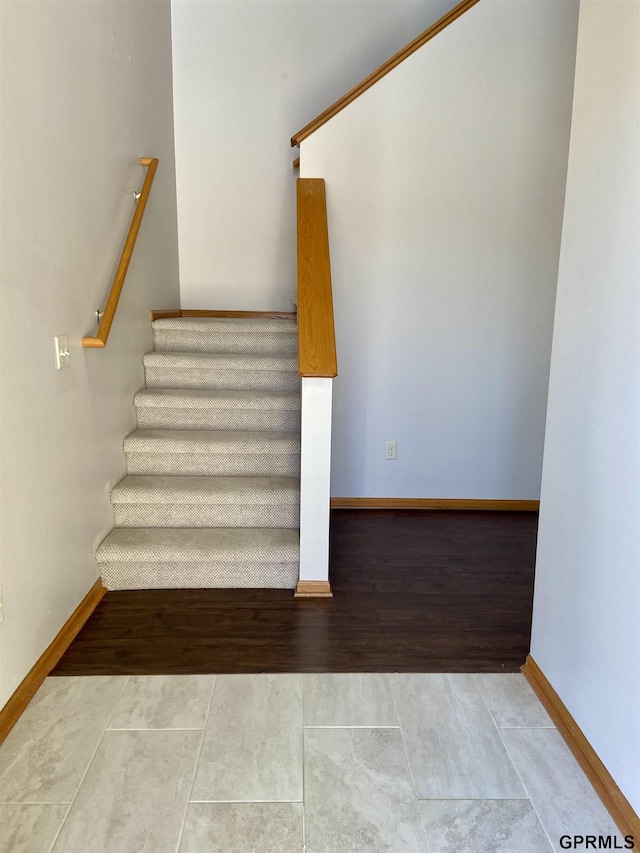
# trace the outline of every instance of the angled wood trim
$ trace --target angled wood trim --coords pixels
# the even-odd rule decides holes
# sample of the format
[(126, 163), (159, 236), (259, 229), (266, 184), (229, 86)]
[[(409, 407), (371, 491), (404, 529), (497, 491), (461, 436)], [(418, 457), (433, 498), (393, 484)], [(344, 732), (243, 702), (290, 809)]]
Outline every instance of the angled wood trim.
[(70, 645), (107, 591), (99, 578), (62, 627), (60, 631), (29, 672), (12, 695), (5, 706), (0, 710), (0, 744), (3, 742), (39, 688)]
[(521, 670), (547, 711), (595, 790), (623, 835), (631, 835), (640, 841), (640, 819), (570, 713), (533, 658), (529, 654)]
[(182, 317), (182, 313), (181, 309), (176, 309), (174, 310), (156, 310), (150, 312), (150, 321), (153, 322), (159, 319), (169, 319), (178, 318)]
[(476, 4), (480, 0), (464, 0), (403, 48), (328, 108), (295, 134), (291, 140), (292, 147), (297, 146), (304, 140), (372, 86), (406, 59)]
[(300, 157), (298, 157), (293, 160), (292, 167), (294, 171), (296, 171), (300, 169)]
[(468, 510), (491, 511), (539, 511), (539, 500), (502, 500), (415, 498), (358, 498), (336, 497), (331, 499), (330, 504), (332, 509), (362, 508), (367, 509), (408, 509), (431, 510)]
[(331, 598), (333, 595), (329, 581), (299, 580), (295, 591), (294, 598)]
[(294, 319), (297, 317), (296, 312), (258, 311), (224, 310), (176, 309), (174, 310), (164, 310), (152, 311), (150, 317), (152, 322), (159, 319), (165, 319), (186, 317), (201, 318), (237, 318)]
[(147, 171), (143, 185), (125, 242), (98, 331), (96, 337), (86, 336), (82, 337), (82, 347), (87, 348), (104, 348), (107, 342), (131, 259), (135, 246), (147, 202), (159, 162), (157, 158), (140, 158), (140, 165), (147, 168)]
[(329, 246), (326, 207), (325, 183), (323, 179), (299, 178), (296, 183), (297, 191), (297, 254), (298, 276), (298, 314), (299, 374), (304, 377), (335, 377), (337, 373), (337, 363), (331, 281)]

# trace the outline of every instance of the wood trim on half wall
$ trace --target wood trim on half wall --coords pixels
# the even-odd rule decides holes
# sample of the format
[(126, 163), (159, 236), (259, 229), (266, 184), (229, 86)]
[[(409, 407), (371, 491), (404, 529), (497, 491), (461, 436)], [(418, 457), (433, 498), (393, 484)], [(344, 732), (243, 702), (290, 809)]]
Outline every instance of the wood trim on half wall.
[(46, 678), (59, 661), (107, 591), (102, 584), (102, 578), (98, 578), (94, 584), (63, 626), (57, 635), (32, 668), (0, 711), (0, 744), (3, 742), (28, 705), (31, 700)]
[(623, 835), (632, 835), (636, 840), (640, 840), (640, 819), (562, 701), (533, 658), (528, 655), (522, 671), (548, 713), (595, 790)]
[(412, 498), (353, 498), (335, 497), (330, 500), (331, 509), (406, 509), (429, 510), (468, 510), (491, 511), (538, 511), (540, 502), (536, 500), (498, 500), (466, 499)]

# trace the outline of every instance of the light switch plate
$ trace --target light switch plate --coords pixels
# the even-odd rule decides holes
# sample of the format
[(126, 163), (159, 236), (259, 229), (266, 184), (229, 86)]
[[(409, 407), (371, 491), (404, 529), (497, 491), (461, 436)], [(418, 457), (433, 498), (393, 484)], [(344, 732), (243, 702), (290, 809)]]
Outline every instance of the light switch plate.
[(69, 365), (70, 363), (70, 356), (68, 335), (55, 336), (56, 358), (56, 365), (58, 370)]

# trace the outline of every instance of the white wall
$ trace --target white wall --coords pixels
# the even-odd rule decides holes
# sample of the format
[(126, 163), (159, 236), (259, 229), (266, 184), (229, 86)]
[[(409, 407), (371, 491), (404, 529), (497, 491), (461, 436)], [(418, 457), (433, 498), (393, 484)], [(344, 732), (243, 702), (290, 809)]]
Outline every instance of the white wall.
[(632, 805), (640, 813), (640, 455), (640, 114), (640, 3), (581, 0), (571, 145), (554, 332), (543, 475), (531, 653)]
[(172, 0), (181, 299), (183, 308), (292, 310), (291, 297), (296, 288), (295, 183), (292, 162), (299, 152), (289, 146), (290, 136), (456, 4), (454, 0), (212, 0)]
[[(573, 2), (483, 0), (301, 144), (301, 176), (326, 179), (339, 371), (334, 387), (332, 496), (537, 499), (539, 495), (549, 360), (568, 148), (578, 6)], [(386, 440), (397, 440), (397, 462), (383, 460)]]
[[(178, 305), (170, 27), (170, 2), (141, 3), (137, 0), (41, 2), (3, 0), (0, 6), (2, 103), (1, 200), (1, 533), (0, 569), (5, 618), (0, 627), (0, 706), (4, 704), (96, 579), (95, 547), (113, 524), (109, 497), (110, 485), (125, 473), (122, 439), (134, 426), (133, 393), (144, 383), (140, 356), (151, 344), (148, 310)], [(94, 311), (103, 305), (133, 211), (131, 193), (142, 185), (143, 173), (138, 157), (158, 155), (160, 164), (107, 350), (82, 350), (80, 336), (95, 333)], [(71, 365), (56, 372), (53, 336), (66, 333), (70, 336)]]

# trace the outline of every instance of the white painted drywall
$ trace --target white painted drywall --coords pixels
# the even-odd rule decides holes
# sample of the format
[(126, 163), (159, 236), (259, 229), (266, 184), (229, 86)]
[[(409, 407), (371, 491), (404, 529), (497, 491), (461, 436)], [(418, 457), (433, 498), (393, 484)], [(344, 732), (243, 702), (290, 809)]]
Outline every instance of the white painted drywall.
[[(133, 393), (143, 385), (141, 354), (152, 346), (148, 310), (178, 305), (170, 24), (170, 3), (132, 0), (41, 2), (2, 0), (1, 9), (1, 356), (1, 578), (5, 618), (0, 627), (0, 707), (4, 704), (98, 577), (94, 549), (113, 524), (109, 495), (111, 485), (125, 473), (122, 439), (134, 426)], [(107, 349), (82, 350), (80, 336), (95, 333), (94, 311), (104, 303), (133, 210), (131, 193), (141, 186), (144, 174), (137, 158), (158, 155), (160, 164)], [(70, 339), (71, 365), (58, 373), (55, 368), (54, 335), (67, 333)]]
[(175, 119), (181, 295), (183, 308), (271, 310), (292, 310), (291, 296), (296, 290), (295, 185), (292, 162), (299, 152), (289, 146), (290, 136), (456, 4), (454, 0), (224, 0), (172, 0)]
[(640, 809), (640, 485), (640, 67), (640, 6), (637, 2), (581, 1), (571, 144), (554, 329), (543, 475), (531, 653), (637, 813)]
[(329, 572), (330, 492), (332, 397), (333, 379), (322, 377), (303, 377), (301, 381), (301, 460), (300, 483), (300, 580), (327, 581)]
[[(301, 177), (323, 177), (326, 182), (339, 371), (334, 387), (332, 496), (500, 499), (537, 499), (539, 495), (549, 361), (568, 149), (578, 7), (576, 2), (483, 0), (301, 144)], [(384, 461), (385, 441), (397, 441), (397, 461)]]

